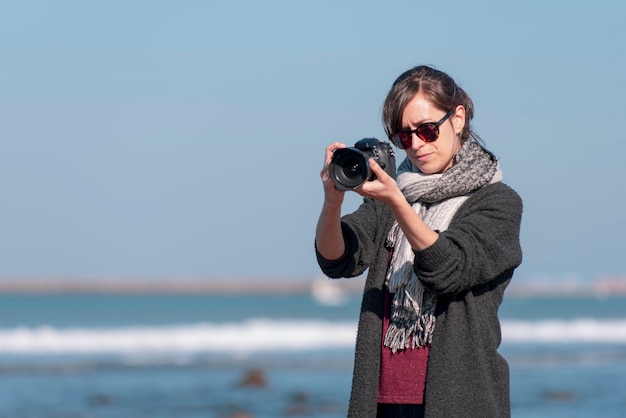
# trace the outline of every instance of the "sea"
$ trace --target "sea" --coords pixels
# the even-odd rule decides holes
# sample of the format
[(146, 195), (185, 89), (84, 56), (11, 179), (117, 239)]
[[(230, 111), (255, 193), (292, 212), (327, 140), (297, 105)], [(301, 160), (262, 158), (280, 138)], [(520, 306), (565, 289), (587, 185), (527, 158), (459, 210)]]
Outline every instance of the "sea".
[[(0, 418), (83, 418), (169, 417), (262, 418), (292, 417), (345, 418), (350, 390), (354, 344), (360, 296), (352, 293), (332, 299), (316, 293), (280, 294), (82, 293), (34, 293), (0, 294)], [(503, 338), (500, 352), (510, 364), (512, 416), (518, 418), (545, 417), (626, 417), (626, 296), (579, 296), (507, 296), (500, 310)]]

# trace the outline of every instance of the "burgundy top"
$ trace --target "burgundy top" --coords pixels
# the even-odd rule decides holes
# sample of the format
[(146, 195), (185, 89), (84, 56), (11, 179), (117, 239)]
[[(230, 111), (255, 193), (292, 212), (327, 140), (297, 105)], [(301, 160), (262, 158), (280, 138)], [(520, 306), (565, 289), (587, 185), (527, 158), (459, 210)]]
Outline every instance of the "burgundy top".
[[(425, 386), (427, 366), (429, 351), (429, 346), (404, 349), (394, 353), (383, 344), (382, 348), (378, 395), (378, 403), (401, 404), (422, 404)], [(385, 297), (385, 305), (383, 321), (383, 340), (388, 328), (390, 320), (390, 311), (392, 296), (387, 289)]]

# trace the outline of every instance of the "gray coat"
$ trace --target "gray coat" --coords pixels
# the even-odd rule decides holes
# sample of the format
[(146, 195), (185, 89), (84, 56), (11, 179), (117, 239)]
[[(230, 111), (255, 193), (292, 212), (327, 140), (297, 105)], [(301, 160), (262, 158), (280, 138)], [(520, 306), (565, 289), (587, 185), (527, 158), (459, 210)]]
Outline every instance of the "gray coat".
[[(427, 418), (478, 417), (510, 417), (510, 412), (508, 363), (496, 352), (502, 337), (497, 313), (504, 291), (522, 258), (519, 236), (523, 202), (515, 191), (503, 183), (495, 183), (477, 190), (457, 211), (448, 229), (440, 234), (438, 240), (427, 249), (415, 252), (415, 272), (429, 290), (437, 294), (436, 324), (429, 357), (424, 401)], [(342, 225), (347, 251), (339, 260), (326, 260), (317, 252), (318, 261), (324, 273), (333, 278), (358, 276), (369, 268), (364, 290), (357, 335), (352, 391), (348, 416), (356, 418), (376, 417), (382, 333), (382, 324), (384, 297), (384, 280), (389, 258), (389, 250), (385, 245), (386, 236), (393, 222), (391, 211), (381, 202), (365, 198), (363, 204), (353, 213), (342, 217)]]

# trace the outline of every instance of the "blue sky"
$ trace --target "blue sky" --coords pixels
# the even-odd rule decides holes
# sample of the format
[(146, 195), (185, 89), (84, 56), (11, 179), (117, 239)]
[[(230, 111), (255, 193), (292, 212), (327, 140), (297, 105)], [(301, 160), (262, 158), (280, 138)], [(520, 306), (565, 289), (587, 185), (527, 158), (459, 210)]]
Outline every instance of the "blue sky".
[[(313, 253), (314, 228), (323, 198), (319, 176), (325, 145), (337, 140), (350, 144), (367, 135), (384, 139), (380, 116), (381, 104), (394, 78), (413, 65), (430, 64), (449, 73), (475, 100), (474, 129), (500, 158), (507, 182), (519, 192), (525, 203), (522, 238), (525, 259), (517, 274), (519, 280), (625, 274), (622, 252), (626, 245), (626, 224), (623, 214), (626, 168), (621, 159), (625, 152), (621, 112), (626, 91), (625, 2), (531, 1), (521, 3), (488, 1), (461, 2), (378, 1), (0, 1), (0, 193), (0, 277), (155, 277), (192, 276), (220, 279), (226, 277), (313, 277), (320, 274)], [(355, 194), (347, 199), (345, 211), (355, 209), (360, 200)]]

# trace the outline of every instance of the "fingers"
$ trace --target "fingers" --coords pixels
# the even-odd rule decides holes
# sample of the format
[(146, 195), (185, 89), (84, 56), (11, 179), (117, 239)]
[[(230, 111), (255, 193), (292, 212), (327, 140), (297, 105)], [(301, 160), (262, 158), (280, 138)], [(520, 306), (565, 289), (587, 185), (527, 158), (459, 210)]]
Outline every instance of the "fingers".
[(368, 162), (371, 171), (375, 178), (374, 180), (365, 182), (360, 186), (354, 190), (359, 194), (365, 197), (368, 197), (384, 201), (395, 193), (395, 189), (397, 189), (397, 184), (393, 178), (379, 165), (375, 159), (369, 158)]
[(375, 174), (378, 179), (381, 179), (388, 176), (387, 172), (382, 168), (374, 158), (369, 158), (368, 160), (371, 171)]
[(334, 142), (326, 147), (326, 150), (324, 164), (320, 174), (323, 178), (327, 173), (329, 164), (331, 162), (334, 151), (341, 148), (345, 148), (348, 147), (344, 144), (340, 142)]
[(325, 165), (327, 165), (330, 161), (335, 150), (342, 148), (346, 148), (346, 145), (340, 142), (335, 142), (326, 147), (326, 152)]
[(320, 173), (325, 193), (325, 203), (334, 206), (341, 206), (345, 192), (336, 189), (334, 180), (331, 177), (329, 173), (329, 166), (333, 156), (333, 154), (337, 149), (346, 148), (346, 145), (340, 142), (334, 142), (326, 147), (325, 159), (323, 167)]

